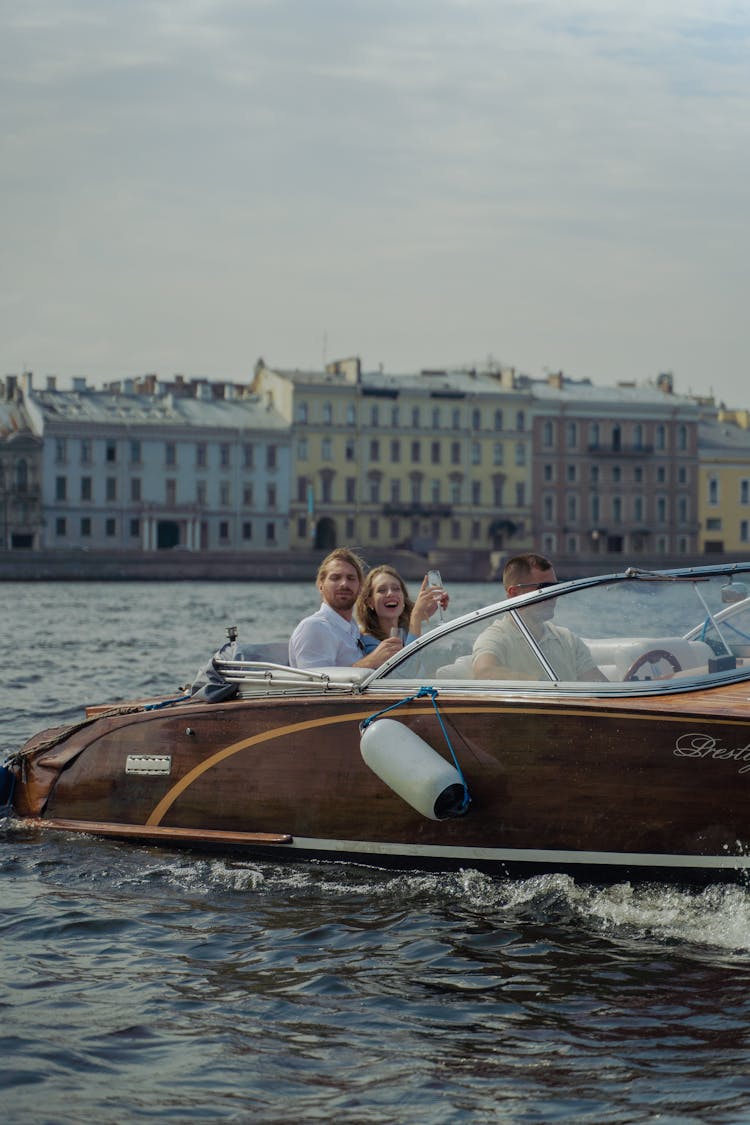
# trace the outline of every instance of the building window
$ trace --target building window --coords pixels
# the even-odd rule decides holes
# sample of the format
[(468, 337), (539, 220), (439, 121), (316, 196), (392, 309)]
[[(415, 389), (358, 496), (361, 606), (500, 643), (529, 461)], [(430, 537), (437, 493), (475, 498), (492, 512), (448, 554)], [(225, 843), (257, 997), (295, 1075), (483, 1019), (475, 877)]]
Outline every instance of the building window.
[(478, 442), (471, 442), (471, 465), (480, 465), (482, 460), (481, 455), (481, 444)]
[(481, 481), (472, 481), (471, 485), (472, 499), (472, 505), (480, 505), (481, 501)]
[(633, 444), (635, 449), (638, 450), (642, 449), (643, 443), (643, 427), (639, 424), (635, 424), (633, 432)]
[(400, 520), (397, 518), (392, 518), (389, 525), (390, 529), (390, 536), (393, 541), (398, 541), (400, 534)]
[(107, 440), (105, 450), (105, 458), (107, 463), (115, 463), (117, 459), (117, 443), (113, 440)]
[(392, 503), (399, 503), (401, 499), (401, 478), (393, 478), (390, 482), (390, 497)]
[(621, 480), (621, 467), (616, 465), (612, 469), (612, 481), (618, 484)]
[(744, 479), (740, 481), (740, 503), (743, 505), (747, 505), (750, 501), (750, 481)]
[(131, 479), (130, 484), (130, 499), (134, 502), (140, 502), (142, 497), (141, 479), (136, 477)]
[(459, 442), (451, 442), (451, 464), (456, 465), (461, 465), (461, 447)]
[(91, 517), (82, 517), (80, 521), (80, 535), (85, 538), (91, 536)]
[(516, 482), (516, 507), (523, 507), (526, 502), (526, 487), (525, 482)]
[(57, 501), (65, 501), (67, 497), (67, 478), (63, 476), (57, 476), (55, 482), (55, 497)]
[(206, 505), (207, 495), (207, 486), (205, 481), (196, 481), (196, 503), (202, 507)]
[(277, 465), (277, 446), (274, 444), (269, 444), (266, 449), (266, 468), (270, 470), (276, 469)]
[(461, 413), (460, 408), (455, 408), (452, 413), (452, 428), (455, 430), (460, 429), (461, 425)]
[(431, 502), (436, 504), (440, 503), (441, 497), (441, 482), (439, 478), (433, 478), (430, 483)]
[(544, 422), (542, 430), (542, 444), (544, 448), (549, 449), (554, 448), (554, 432), (553, 423), (549, 420)]
[(346, 424), (351, 426), (356, 424), (356, 410), (354, 404), (347, 404), (346, 411)]
[(202, 442), (197, 443), (195, 448), (196, 452), (196, 467), (201, 468), (205, 468), (207, 464), (207, 448), (206, 443)]
[(441, 444), (439, 441), (431, 442), (431, 464), (440, 464), (441, 460)]
[(636, 496), (634, 499), (634, 521), (637, 523), (643, 523), (644, 519), (644, 501), (642, 496)]
[(566, 467), (566, 481), (569, 483), (575, 483), (577, 480), (577, 466), (575, 463), (571, 464), (569, 463)]
[(323, 403), (322, 410), (322, 421), (324, 425), (330, 425), (333, 421), (333, 415), (332, 406), (330, 402), (327, 401)]
[(297, 423), (304, 424), (308, 423), (308, 405), (306, 401), (302, 401), (297, 403), (295, 414)]
[(493, 446), (493, 465), (502, 465), (504, 462), (504, 446), (502, 442), (496, 442)]
[(80, 445), (80, 460), (81, 464), (90, 464), (92, 457), (92, 447), (90, 439), (82, 439)]
[(165, 442), (165, 464), (168, 466), (175, 466), (177, 462), (176, 453), (176, 446), (174, 442)]
[(543, 510), (543, 517), (547, 522), (551, 522), (554, 520), (555, 508), (554, 496), (548, 494), (543, 497), (543, 502), (542, 506)]
[(374, 461), (376, 462), (380, 460), (380, 443), (378, 439), (372, 439), (370, 442), (370, 461)]
[[(243, 465), (245, 469), (250, 469), (254, 467), (254, 443), (244, 443), (243, 448)], [(302, 439), (305, 441), (305, 451), (306, 449), (306, 439)]]
[(746, 520), (742, 520), (740, 523), (740, 539), (744, 544), (750, 540), (750, 521)]
[(105, 520), (105, 536), (109, 538), (115, 537), (116, 533), (116, 520), (110, 517)]
[(519, 442), (516, 444), (515, 455), (515, 463), (517, 467), (523, 467), (526, 463), (526, 446), (524, 442)]
[(328, 461), (332, 460), (332, 444), (331, 439), (326, 437), (322, 439), (321, 446), (321, 460)]
[(687, 436), (687, 428), (683, 423), (678, 427), (677, 436), (677, 446), (678, 450), (683, 451), (687, 450), (688, 443)]
[(80, 482), (81, 494), (81, 501), (92, 501), (92, 478), (88, 476), (82, 477)]
[(573, 522), (577, 521), (578, 517), (578, 498), (576, 494), (572, 494), (567, 496), (566, 502), (567, 516), (568, 521)]
[(111, 502), (117, 499), (117, 477), (107, 477), (105, 483), (105, 496), (107, 501)]
[(461, 536), (461, 528), (459, 520), (452, 520), (450, 533), (452, 541), (456, 541), (460, 540)]
[(717, 478), (711, 477), (708, 482), (708, 503), (712, 505), (718, 505), (719, 501), (719, 482)]
[[(252, 521), (244, 521), (242, 524), (242, 537), (244, 541), (250, 541), (252, 538)], [(304, 525), (304, 518), (303, 523)]]
[(302, 437), (298, 439), (296, 447), (296, 454), (298, 461), (306, 461), (308, 458), (308, 441), (306, 437)]
[(494, 417), (494, 429), (497, 431), (501, 431), (503, 428), (503, 411), (499, 409), (495, 410)]
[(304, 517), (298, 517), (297, 524), (297, 535), (299, 539), (303, 540), (307, 538), (307, 519)]
[(57, 438), (55, 441), (55, 459), (56, 463), (65, 463), (67, 455), (66, 442), (66, 438)]
[(176, 479), (170, 478), (165, 481), (165, 501), (167, 505), (174, 506), (176, 503), (176, 495), (177, 491), (176, 486)]
[(566, 426), (566, 442), (567, 448), (572, 449), (577, 448), (578, 436), (577, 424), (574, 422), (568, 422)]
[(357, 478), (353, 477), (349, 477), (345, 479), (345, 491), (346, 501), (349, 503), (356, 503), (356, 490)]
[(516, 417), (516, 430), (520, 432), (525, 430), (525, 415), (524, 411), (518, 411)]
[(370, 414), (370, 425), (374, 428), (379, 427), (379, 408), (377, 404), (372, 404)]
[(220, 521), (218, 529), (219, 540), (224, 543), (229, 540), (229, 521)]
[(666, 432), (664, 424), (659, 424), (656, 428), (656, 437), (655, 444), (657, 450), (664, 450), (666, 446)]
[(356, 460), (356, 447), (354, 439), (349, 438), (346, 440), (345, 451), (345, 459), (350, 462)]
[(622, 499), (619, 497), (613, 497), (612, 502), (612, 516), (613, 522), (618, 524), (622, 522)]
[(55, 532), (57, 537), (62, 537), (66, 536), (66, 517), (57, 517), (55, 525)]
[(129, 444), (129, 456), (131, 464), (140, 464), (142, 456), (141, 441), (136, 439), (132, 439)]
[(474, 409), (472, 412), (472, 430), (476, 432), (482, 429), (482, 424), (481, 413), (479, 409)]
[(371, 518), (369, 521), (369, 534), (372, 541), (378, 541), (380, 537), (379, 522), (378, 518)]
[(220, 468), (228, 468), (231, 464), (231, 445), (228, 443), (221, 443), (219, 448), (220, 454)]
[(353, 517), (347, 517), (345, 524), (345, 532), (347, 541), (353, 541), (355, 538), (355, 521)]
[(502, 507), (503, 501), (503, 497), (504, 481), (501, 479), (493, 479), (493, 504), (497, 507)]
[(419, 441), (413, 441), (411, 444), (411, 463), (419, 463), (421, 460), (421, 446)]
[(219, 484), (219, 504), (223, 507), (228, 507), (231, 502), (231, 496), (230, 481), (221, 481)]
[(271, 508), (275, 508), (277, 503), (277, 487), (275, 483), (269, 483), (267, 486), (267, 507)]
[(657, 521), (661, 524), (666, 522), (667, 509), (666, 498), (662, 497), (657, 497), (656, 504), (656, 513)]
[(270, 521), (266, 523), (266, 545), (272, 546), (276, 544), (276, 525), (274, 521)]
[(391, 454), (390, 453), (392, 463), (399, 463), (401, 459), (401, 444), (399, 439), (393, 439), (390, 446)]
[(368, 480), (369, 488), (369, 499), (371, 503), (380, 503), (380, 492), (381, 482), (379, 477), (373, 477)]
[(412, 407), (412, 425), (415, 429), (420, 427), (420, 410), (419, 406)]
[[(243, 507), (248, 508), (252, 507), (254, 502), (254, 491), (253, 484), (249, 482), (245, 482), (243, 485), (243, 490), (242, 497)], [(303, 502), (306, 498), (306, 495), (302, 497)]]

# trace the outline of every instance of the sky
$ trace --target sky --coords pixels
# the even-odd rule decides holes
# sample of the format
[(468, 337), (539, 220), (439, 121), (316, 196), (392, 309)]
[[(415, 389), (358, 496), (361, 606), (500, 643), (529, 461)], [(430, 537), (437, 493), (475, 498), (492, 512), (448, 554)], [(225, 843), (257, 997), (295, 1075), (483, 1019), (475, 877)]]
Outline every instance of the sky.
[(502, 364), (539, 378), (552, 370), (606, 385), (673, 372), (677, 393), (710, 394), (730, 406), (750, 406), (748, 246), (750, 233), (750, 4), (733, 0), (0, 0), (0, 375), (31, 369), (39, 386), (53, 372), (61, 385), (82, 374), (92, 383), (150, 372), (243, 381), (259, 357), (276, 368), (319, 368), (332, 359), (359, 355), (365, 369), (399, 374), (431, 368)]

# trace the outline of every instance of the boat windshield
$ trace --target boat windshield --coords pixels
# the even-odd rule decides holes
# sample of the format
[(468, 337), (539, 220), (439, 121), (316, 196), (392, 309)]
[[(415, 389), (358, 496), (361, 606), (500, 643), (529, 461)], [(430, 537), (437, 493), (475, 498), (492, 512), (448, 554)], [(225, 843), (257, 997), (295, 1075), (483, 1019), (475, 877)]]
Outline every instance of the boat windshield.
[(522, 681), (548, 686), (552, 683), (629, 684), (656, 681), (674, 688), (689, 681), (750, 676), (750, 565), (732, 567), (730, 572), (707, 568), (658, 574), (632, 570), (622, 575), (563, 584), (502, 602), (437, 628), (396, 656), (369, 681), (393, 679), (425, 680)]

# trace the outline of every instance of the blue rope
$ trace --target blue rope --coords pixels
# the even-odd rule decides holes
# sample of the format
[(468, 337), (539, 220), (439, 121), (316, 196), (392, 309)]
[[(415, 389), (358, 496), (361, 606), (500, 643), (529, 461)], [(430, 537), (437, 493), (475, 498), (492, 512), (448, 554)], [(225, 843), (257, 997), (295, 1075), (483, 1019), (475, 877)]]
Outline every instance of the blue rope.
[(163, 708), (188, 699), (191, 697), (189, 691), (188, 693), (179, 697), (158, 702), (144, 705), (144, 711), (149, 711)]
[(407, 697), (375, 713), (360, 723), (360, 731), (362, 732), (377, 719), (402, 706), (421, 698), (430, 697), (439, 723), (447, 744), (451, 757), (464, 789), (464, 797), (460, 812), (465, 812), (469, 807), (471, 800), (466, 781), (460, 766), (437, 704), (436, 699), (439, 693), (435, 687), (422, 686), (416, 694)]

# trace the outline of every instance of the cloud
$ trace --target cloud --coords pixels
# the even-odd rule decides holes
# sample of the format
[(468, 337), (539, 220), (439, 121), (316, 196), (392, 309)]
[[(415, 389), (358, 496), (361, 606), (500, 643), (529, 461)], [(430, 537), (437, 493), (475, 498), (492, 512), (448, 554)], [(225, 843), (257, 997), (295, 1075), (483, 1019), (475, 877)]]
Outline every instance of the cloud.
[(748, 16), (732, 3), (463, 0), (211, 2), (165, 0), (161, 3), (31, 0), (0, 16), (0, 100), (5, 266), (14, 286), (0, 306), (6, 370), (22, 365), (105, 378), (142, 369), (239, 376), (261, 354), (279, 366), (321, 362), (324, 334), (331, 354), (356, 352), (393, 370), (480, 359), (490, 352), (526, 371), (556, 366), (606, 383), (674, 368), (679, 388), (721, 386), (730, 400), (744, 394), (745, 332), (740, 300), (747, 274)]

